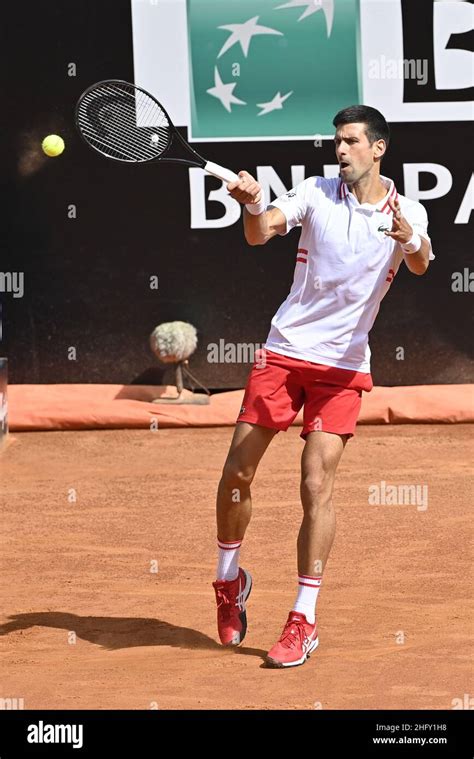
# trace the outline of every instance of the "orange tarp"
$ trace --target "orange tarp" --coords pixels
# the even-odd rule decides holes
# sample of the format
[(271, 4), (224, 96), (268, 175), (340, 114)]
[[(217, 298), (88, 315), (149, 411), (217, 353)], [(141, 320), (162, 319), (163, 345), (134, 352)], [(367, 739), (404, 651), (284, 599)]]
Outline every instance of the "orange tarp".
[[(159, 428), (187, 426), (191, 427), (234, 426), (242, 401), (244, 389), (213, 394), (208, 405), (179, 405), (155, 404), (151, 401), (161, 395), (174, 395), (177, 391), (171, 386), (158, 386), (78, 384), (30, 385), (9, 385), (8, 392), (9, 426), (12, 431), (33, 430), (88, 429), (113, 428), (148, 428), (154, 418)], [(449, 423), (474, 422), (473, 384), (459, 385), (435, 385), (396, 387), (376, 387), (369, 393), (364, 393), (359, 423), (365, 424), (400, 423)], [(302, 410), (293, 424), (302, 425)]]

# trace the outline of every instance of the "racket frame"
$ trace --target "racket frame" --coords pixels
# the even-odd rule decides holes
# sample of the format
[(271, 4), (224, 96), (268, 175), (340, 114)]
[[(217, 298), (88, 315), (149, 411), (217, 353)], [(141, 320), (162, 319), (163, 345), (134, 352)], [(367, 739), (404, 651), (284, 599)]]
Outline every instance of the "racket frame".
[[(119, 79), (106, 79), (94, 83), (84, 90), (77, 101), (74, 112), (75, 125), (83, 141), (86, 145), (110, 160), (122, 163), (134, 164), (159, 163), (177, 164), (204, 169), (210, 174), (225, 182), (236, 181), (241, 178), (231, 171), (205, 159), (191, 147), (187, 141), (178, 131), (163, 105), (150, 93), (138, 85)], [(93, 145), (85, 137), (79, 124), (79, 109), (87, 94), (101, 86), (108, 85), (124, 85), (135, 88), (154, 101), (163, 112), (168, 121), (171, 136), (168, 146), (159, 156), (139, 161), (129, 161), (109, 155)], [(165, 156), (171, 148), (175, 137), (177, 138), (185, 150), (195, 156), (195, 161), (183, 158), (169, 158)]]

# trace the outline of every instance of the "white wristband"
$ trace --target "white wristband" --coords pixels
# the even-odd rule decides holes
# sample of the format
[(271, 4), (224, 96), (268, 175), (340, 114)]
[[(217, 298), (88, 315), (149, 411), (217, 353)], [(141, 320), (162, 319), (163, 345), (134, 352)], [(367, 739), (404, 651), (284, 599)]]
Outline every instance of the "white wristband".
[(250, 214), (255, 215), (259, 215), (263, 213), (266, 209), (265, 197), (262, 190), (262, 195), (260, 200), (258, 203), (250, 204), (246, 204), (245, 207)]
[(401, 245), (405, 253), (410, 254), (417, 252), (421, 247), (422, 241), (420, 235), (416, 232), (414, 232), (412, 238), (406, 243)]

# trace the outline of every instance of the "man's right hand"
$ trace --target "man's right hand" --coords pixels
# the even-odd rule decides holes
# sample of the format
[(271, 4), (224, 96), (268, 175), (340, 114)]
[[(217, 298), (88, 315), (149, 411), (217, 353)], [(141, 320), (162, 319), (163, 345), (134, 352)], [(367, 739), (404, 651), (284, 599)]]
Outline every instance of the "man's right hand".
[(262, 196), (262, 189), (258, 182), (246, 170), (238, 171), (239, 181), (234, 181), (227, 184), (227, 189), (232, 197), (242, 204), (254, 204), (259, 202)]

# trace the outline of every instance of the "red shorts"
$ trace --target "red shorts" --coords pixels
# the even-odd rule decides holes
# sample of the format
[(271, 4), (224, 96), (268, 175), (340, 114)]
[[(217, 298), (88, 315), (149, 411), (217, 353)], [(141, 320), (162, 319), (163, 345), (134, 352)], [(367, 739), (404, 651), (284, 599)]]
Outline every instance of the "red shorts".
[(292, 424), (303, 404), (303, 428), (300, 435), (304, 440), (309, 432), (317, 430), (344, 435), (353, 436), (361, 405), (362, 391), (370, 391), (373, 387), (371, 374), (329, 366), (287, 356), (265, 349), (256, 352), (256, 357), (248, 378), (241, 409), (236, 422), (243, 421), (285, 431)]

